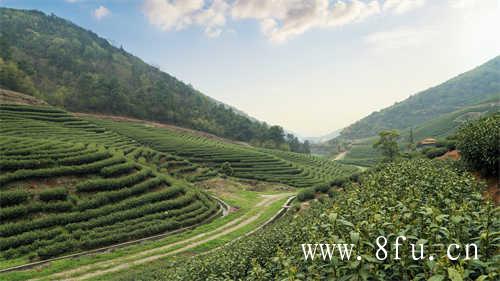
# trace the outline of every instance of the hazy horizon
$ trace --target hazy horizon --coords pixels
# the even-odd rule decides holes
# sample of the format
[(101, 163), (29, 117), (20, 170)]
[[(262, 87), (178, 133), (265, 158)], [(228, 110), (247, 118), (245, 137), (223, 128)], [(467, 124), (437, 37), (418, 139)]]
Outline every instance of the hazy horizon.
[(122, 1), (65, 0), (47, 2), (41, 1), (18, 1), (0, 0), (0, 6), (28, 9), (36, 9), (62, 17), (96, 33), (140, 58), (200, 90), (204, 94), (241, 110), (253, 117), (271, 124), (277, 124), (304, 137), (319, 137), (344, 127), (365, 116), (471, 69), (500, 54), (500, 37), (495, 35), (500, 24), (500, 0), (453, 0), (433, 1), (426, 0), (344, 1), (312, 0), (308, 1), (188, 0), (175, 2), (166, 0)]

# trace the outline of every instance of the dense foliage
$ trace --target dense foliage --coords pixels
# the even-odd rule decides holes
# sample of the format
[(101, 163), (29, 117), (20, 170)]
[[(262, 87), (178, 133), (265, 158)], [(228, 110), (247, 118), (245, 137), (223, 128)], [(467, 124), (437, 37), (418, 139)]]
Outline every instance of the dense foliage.
[[(179, 258), (175, 261), (163, 260), (117, 276), (117, 280), (334, 280), (498, 280), (498, 247), (500, 223), (499, 210), (494, 208), (492, 202), (483, 201), (481, 194), (483, 186), (470, 175), (440, 161), (424, 160), (413, 160), (387, 164), (363, 177), (360, 184), (353, 183), (331, 194), (333, 200), (322, 204), (318, 203), (297, 215), (290, 215), (262, 231), (233, 243), (215, 252), (192, 258)], [(356, 245), (354, 255), (360, 255), (362, 259), (341, 260), (337, 251), (331, 261), (321, 261), (318, 257), (313, 261), (304, 261), (300, 243), (351, 243)], [(477, 243), (479, 251), (479, 260), (463, 260), (453, 261), (447, 258), (445, 245), (451, 243), (464, 244)], [(389, 238), (392, 245), (387, 247), (389, 258), (383, 262), (375, 258), (377, 247), (374, 242), (380, 234)], [(425, 260), (413, 260), (410, 250), (409, 242), (425, 244)], [(409, 238), (401, 247), (399, 253), (401, 260), (395, 260), (394, 238), (398, 235), (404, 235)], [(431, 254), (436, 258), (432, 261), (427, 258)]]
[(310, 188), (305, 188), (301, 190), (300, 190), (298, 194), (297, 195), (297, 200), (300, 200), (298, 201), (303, 202), (314, 198), (315, 196), (315, 190)]
[(282, 127), (272, 126), (254, 120), (224, 104), (207, 97), (195, 89), (158, 69), (147, 64), (120, 48), (112, 46), (107, 40), (64, 19), (36, 11), (28, 11), (0, 8), (0, 86), (39, 97), (54, 105), (63, 106), (71, 111), (92, 112), (131, 116), (143, 119), (171, 123), (212, 133), (232, 139), (251, 142), (260, 146), (285, 149), (300, 152), (308, 152), (308, 148), (292, 136), (286, 137)]
[(460, 108), (477, 104), (485, 100), (490, 100), (498, 96), (500, 92), (500, 56), (499, 56), (476, 68), (460, 75), (444, 83), (411, 96), (407, 99), (382, 110), (371, 114), (346, 128), (341, 133), (341, 138), (354, 139), (367, 137), (376, 135), (380, 131), (388, 129), (394, 129), (401, 130), (416, 126), (445, 114), (455, 111)]
[(457, 136), (458, 142), (457, 147), (460, 151), (463, 160), (468, 167), (474, 170), (479, 171), (486, 176), (498, 176), (500, 165), (500, 114), (498, 113), (491, 116), (475, 121), (466, 124), (458, 131)]

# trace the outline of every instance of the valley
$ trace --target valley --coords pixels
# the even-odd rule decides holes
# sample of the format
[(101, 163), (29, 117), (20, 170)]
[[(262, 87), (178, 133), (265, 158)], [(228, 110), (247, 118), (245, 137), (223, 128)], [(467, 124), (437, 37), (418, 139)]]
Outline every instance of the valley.
[[(357, 52), (345, 70), (333, 54), (344, 48), (328, 47), (328, 59), (308, 57), (300, 62), (299, 55), (313, 55), (302, 51), (288, 55), (287, 34), (297, 36), (308, 27), (290, 28), (283, 17), (291, 17), (293, 27), (307, 18), (300, 13), (317, 18), (344, 9), (341, 14), (371, 15), (366, 9), (388, 14), (392, 6), (407, 1), (371, 1), (338, 1), (329, 11), (330, 2), (303, 2), (271, 1), (256, 8), (253, 1), (145, 1), (139, 24), (136, 14), (113, 2), (113, 13), (102, 5), (88, 12), (93, 3), (85, 1), (61, 1), (56, 8), (67, 7), (65, 15), (85, 22), (85, 28), (57, 15), (36, 10), (0, 7), (0, 277), (1, 281), (100, 280), (122, 281), (221, 280), (334, 280), (495, 281), (500, 279), (499, 139), (500, 135), (500, 58), (498, 54), (472, 69), (368, 115), (323, 137), (299, 138), (280, 125), (266, 123), (212, 97), (164, 71), (167, 66), (205, 82), (203, 88), (217, 80), (217, 89), (247, 102), (251, 96), (256, 116), (277, 116), (312, 132), (329, 125), (327, 118), (344, 118), (337, 104), (357, 115), (362, 109), (358, 91), (364, 92), (363, 102), (394, 94), (397, 82), (423, 78), (425, 70), (411, 69), (412, 76), (376, 77), (369, 73), (378, 56), (392, 60), (392, 52)], [(277, 36), (273, 42), (253, 41), (244, 48), (233, 45), (241, 35), (232, 29), (225, 30), (226, 12), (246, 4), (243, 15), (233, 10), (230, 25), (258, 8), (280, 11), (278, 18), (259, 16), (260, 28), (267, 36)], [(148, 52), (157, 47), (165, 52), (161, 66), (149, 64), (120, 45), (87, 29), (89, 25), (105, 29), (108, 34), (122, 34), (123, 17), (137, 24), (128, 35)], [(245, 50), (249, 45), (263, 52), (242, 61), (233, 61), (229, 49)], [(323, 252), (323, 245), (351, 246), (349, 257)], [(358, 85), (335, 85), (336, 75), (379, 87), (359, 89)], [(204, 25), (207, 38), (194, 40), (190, 24)], [(303, 245), (321, 245), (314, 259), (304, 258)], [(330, 102), (321, 120), (305, 118), (322, 110), (321, 101)], [(267, 109), (259, 107), (272, 95), (280, 96)], [(252, 63), (259, 64), (263, 56), (266, 66), (251, 74)], [(351, 89), (357, 105), (349, 107), (343, 99), (351, 95)], [(190, 33), (183, 38), (160, 33), (170, 31)], [(294, 64), (273, 65), (274, 55)], [(168, 44), (152, 44), (146, 39), (163, 38)], [(244, 72), (245, 79), (238, 81), (234, 65)], [(189, 44), (176, 46), (177, 41), (190, 37)], [(368, 34), (365, 40), (347, 40), (375, 44)], [(315, 98), (305, 101), (298, 96), (312, 94)], [(347, 77), (351, 69), (364, 75)], [(299, 94), (301, 84), (309, 85), (307, 91)], [(160, 25), (159, 31), (140, 24)], [(463, 252), (474, 248), (474, 258)], [(151, 19), (151, 7), (160, 6)], [(281, 72), (279, 67), (289, 67), (290, 73)], [(392, 243), (379, 244), (381, 236)], [(309, 67), (308, 62), (320, 62), (319, 66)], [(217, 62), (206, 65), (207, 57)], [(304, 11), (304, 7), (323, 12)], [(203, 50), (195, 49), (204, 41)], [(292, 110), (298, 103), (301, 110)]]

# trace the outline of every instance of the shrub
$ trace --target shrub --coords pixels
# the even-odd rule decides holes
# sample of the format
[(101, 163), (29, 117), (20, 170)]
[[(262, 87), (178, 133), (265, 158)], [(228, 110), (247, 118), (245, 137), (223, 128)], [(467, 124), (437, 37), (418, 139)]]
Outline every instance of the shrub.
[(107, 178), (103, 179), (101, 178), (97, 179), (93, 179), (82, 182), (76, 185), (77, 191), (82, 192), (88, 192), (104, 190), (112, 190), (130, 186), (142, 181), (151, 175), (152, 171), (149, 169), (144, 169), (137, 172), (123, 177), (117, 178)]
[(73, 245), (77, 243), (75, 242), (77, 241), (71, 240), (69, 236), (65, 236), (69, 239), (64, 239), (67, 240), (59, 243), (52, 244), (46, 247), (38, 249), (36, 253), (42, 259), (47, 259), (61, 254), (69, 251), (73, 249)]
[(485, 176), (494, 176), (498, 175), (500, 148), (500, 115), (499, 113), (468, 123), (459, 129), (457, 133), (457, 147), (461, 154), (462, 160), (469, 169), (478, 171)]
[(39, 195), (40, 200), (47, 202), (53, 200), (66, 200), (68, 194), (68, 190), (67, 192), (66, 188), (53, 188), (49, 189), (42, 191)]
[(328, 192), (328, 191), (330, 187), (328, 184), (320, 184), (315, 186), (314, 187), (314, 191), (317, 192), (324, 193)]
[(59, 201), (55, 202), (52, 202), (43, 206), (43, 210), (46, 212), (67, 212), (72, 210), (73, 206), (74, 205), (69, 202), (63, 201)]
[(428, 158), (432, 159), (441, 156), (447, 152), (449, 150), (445, 147), (436, 147), (434, 148), (430, 148), (426, 150), (425, 149), (425, 154)]
[(8, 191), (0, 192), (0, 206), (2, 207), (14, 205), (22, 203), (28, 200), (30, 196), (31, 195), (27, 192), (23, 190), (11, 190), (13, 191)]
[(359, 182), (360, 180), (360, 173), (353, 173), (349, 178), (350, 181), (355, 182)]
[(331, 186), (335, 186), (342, 187), (346, 184), (347, 180), (345, 177), (338, 177), (340, 178), (336, 178), (331, 182)]
[(100, 172), (101, 175), (105, 177), (109, 177), (117, 175), (126, 173), (132, 171), (135, 167), (136, 169), (137, 165), (131, 161), (127, 161), (127, 162), (114, 165), (102, 168)]
[(315, 195), (315, 193), (313, 189), (309, 188), (304, 188), (306, 189), (303, 189), (298, 193), (297, 198), (300, 202), (303, 202), (309, 200), (314, 199)]

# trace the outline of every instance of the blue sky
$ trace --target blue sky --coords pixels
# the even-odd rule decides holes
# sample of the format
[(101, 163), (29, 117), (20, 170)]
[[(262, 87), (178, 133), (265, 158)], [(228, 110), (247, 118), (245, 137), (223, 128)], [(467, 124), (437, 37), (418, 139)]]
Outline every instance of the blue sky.
[(286, 0), (168, 0), (118, 1), (76, 0), (46, 1), (0, 0), (0, 5), (17, 8), (38, 9), (67, 19), (98, 34), (135, 55), (186, 82), (208, 95), (236, 107), (261, 120), (280, 125), (303, 136), (318, 136), (343, 127), (371, 113), (470, 69), (500, 54), (500, 0)]

